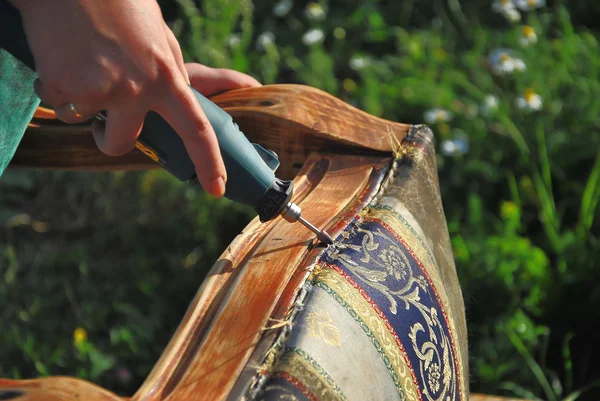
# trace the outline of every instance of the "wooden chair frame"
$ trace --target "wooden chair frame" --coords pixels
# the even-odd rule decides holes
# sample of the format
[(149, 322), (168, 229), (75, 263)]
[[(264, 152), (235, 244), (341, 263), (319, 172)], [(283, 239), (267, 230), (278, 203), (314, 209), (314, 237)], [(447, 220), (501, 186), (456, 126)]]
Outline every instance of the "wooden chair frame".
[[(132, 399), (138, 401), (220, 400), (237, 399), (251, 388), (257, 370), (248, 369), (249, 361), (259, 362), (280, 332), (278, 324), (291, 312), (300, 285), (310, 272), (310, 267), (323, 250), (306, 229), (277, 219), (262, 225), (256, 218), (245, 228), (220, 257), (200, 287), (180, 326), (151, 373)], [(270, 85), (259, 88), (241, 89), (213, 96), (211, 100), (230, 113), (250, 140), (276, 152), (281, 161), (278, 177), (295, 180), (294, 200), (302, 206), (306, 217), (318, 226), (325, 227), (334, 236), (376, 195), (405, 136), (416, 127), (376, 118), (317, 89), (298, 85)], [(67, 125), (55, 119), (52, 111), (39, 108), (11, 164), (22, 167), (94, 171), (131, 170), (157, 168), (156, 164), (136, 149), (123, 157), (108, 157), (96, 149), (89, 124)], [(85, 381), (66, 377), (55, 377), (22, 381), (0, 380), (0, 400), (68, 400), (84, 396), (88, 399), (121, 400), (118, 396)], [(500, 401), (504, 399), (472, 394), (471, 401)]]

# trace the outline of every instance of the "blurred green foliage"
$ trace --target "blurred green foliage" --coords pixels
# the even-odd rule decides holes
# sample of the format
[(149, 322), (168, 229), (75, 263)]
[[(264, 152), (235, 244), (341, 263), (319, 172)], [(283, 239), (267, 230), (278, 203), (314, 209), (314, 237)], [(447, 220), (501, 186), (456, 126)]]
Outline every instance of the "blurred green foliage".
[[(593, 392), (600, 377), (594, 361), (600, 357), (600, 270), (595, 268), (600, 257), (598, 206), (600, 198), (600, 58), (597, 28), (598, 3), (590, 1), (552, 2), (531, 10), (518, 10), (521, 20), (511, 22), (502, 12), (492, 12), (492, 1), (328, 1), (316, 2), (228, 0), (166, 0), (161, 3), (188, 60), (247, 72), (265, 83), (296, 82), (320, 88), (375, 115), (408, 123), (429, 122), (437, 136), (439, 174), (443, 199), (467, 309), (472, 391), (557, 400), (599, 399)], [(102, 174), (30, 172), (9, 171), (0, 181), (0, 293), (2, 297), (0, 343), (0, 376), (23, 377), (52, 374), (76, 374), (126, 394), (136, 389), (166, 344), (211, 263), (253, 215), (250, 211), (224, 200), (214, 201), (198, 189), (186, 187), (161, 172)], [(534, 32), (537, 40), (524, 46), (524, 34)]]

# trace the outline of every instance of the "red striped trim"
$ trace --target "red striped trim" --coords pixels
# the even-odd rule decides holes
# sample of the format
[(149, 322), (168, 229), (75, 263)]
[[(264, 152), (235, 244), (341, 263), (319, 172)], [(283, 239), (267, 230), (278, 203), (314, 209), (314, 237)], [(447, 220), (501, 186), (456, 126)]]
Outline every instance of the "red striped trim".
[(373, 308), (375, 312), (385, 324), (386, 327), (394, 338), (396, 343), (399, 348), (410, 371), (412, 379), (416, 389), (419, 400), (422, 400), (422, 397), (419, 384), (416, 375), (409, 358), (403, 345), (391, 323), (384, 314), (380, 307), (379, 307), (369, 295), (354, 279), (338, 266), (334, 264), (325, 264), (324, 268), (329, 268), (335, 271), (339, 274), (354, 288), (358, 291), (361, 295)]
[(312, 401), (318, 401), (318, 398), (306, 387), (307, 386), (294, 376), (288, 373), (283, 371), (279, 371), (274, 374), (273, 377), (281, 378), (285, 380), (294, 386), (308, 398)]
[(408, 146), (412, 146), (416, 147), (420, 149), (426, 154), (428, 154), (427, 149), (424, 145), (420, 143), (416, 140), (408, 139), (409, 140), (405, 139), (402, 141), (402, 145)]

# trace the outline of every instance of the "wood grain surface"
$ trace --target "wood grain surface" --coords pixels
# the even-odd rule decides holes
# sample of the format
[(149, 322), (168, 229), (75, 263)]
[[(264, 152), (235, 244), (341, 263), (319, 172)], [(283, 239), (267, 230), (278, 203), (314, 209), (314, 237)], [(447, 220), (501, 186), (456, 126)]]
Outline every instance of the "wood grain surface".
[[(279, 178), (290, 179), (296, 175), (310, 153), (316, 151), (341, 152), (345, 153), (390, 152), (405, 136), (409, 126), (374, 117), (320, 90), (300, 85), (267, 85), (262, 87), (241, 89), (224, 93), (210, 98), (218, 105), (228, 112), (250, 140), (278, 153), (282, 163), (278, 173)], [(90, 171), (134, 170), (156, 168), (156, 164), (136, 149), (124, 156), (112, 157), (102, 154), (97, 148), (91, 133), (91, 123), (68, 125), (52, 118), (52, 112), (46, 109), (40, 109), (27, 130), (12, 161), (11, 166)]]
[[(155, 371), (170, 378), (166, 381), (159, 380), (152, 374), (132, 399), (139, 400), (223, 400), (227, 397), (261, 337), (289, 281), (304, 259), (317, 245), (314, 234), (298, 223), (292, 224), (280, 219), (266, 225), (257, 244), (245, 240), (238, 252), (226, 252), (211, 273), (212, 280), (203, 285), (196, 299), (201, 299), (221, 285), (219, 301), (210, 303), (212, 314), (198, 312), (203, 306), (198, 302), (193, 306), (175, 335), (167, 352), (171, 356), (162, 358)], [(368, 188), (374, 164), (381, 164), (381, 158), (362, 156), (322, 156), (311, 169), (298, 177), (298, 187), (303, 183), (310, 188), (303, 199), (297, 199), (305, 217), (321, 228), (337, 222), (336, 217), (343, 214), (352, 207)], [(222, 285), (223, 278), (217, 277), (222, 274), (224, 265), (228, 265), (229, 277), (227, 285)], [(316, 167), (317, 173), (312, 179), (308, 178)], [(192, 321), (200, 316), (203, 322)]]
[(27, 401), (78, 401), (82, 400), (101, 401), (126, 401), (130, 399), (120, 397), (113, 393), (103, 388), (84, 380), (68, 377), (49, 377), (29, 380), (18, 380), (0, 379), (0, 400), (6, 401), (10, 400)]
[[(135, 399), (162, 399), (169, 394), (180, 379), (197, 349), (200, 341), (205, 333), (208, 325), (221, 305), (226, 294), (240, 270), (237, 264), (249, 254), (263, 235), (270, 230), (277, 220), (261, 224), (259, 220), (255, 217), (232, 242), (223, 253), (212, 268), (203, 282), (176, 332), (152, 371), (141, 387), (136, 393)], [(304, 167), (294, 182), (294, 201), (301, 202), (319, 183), (325, 173), (327, 164), (320, 163), (321, 158), (316, 155), (308, 159)]]

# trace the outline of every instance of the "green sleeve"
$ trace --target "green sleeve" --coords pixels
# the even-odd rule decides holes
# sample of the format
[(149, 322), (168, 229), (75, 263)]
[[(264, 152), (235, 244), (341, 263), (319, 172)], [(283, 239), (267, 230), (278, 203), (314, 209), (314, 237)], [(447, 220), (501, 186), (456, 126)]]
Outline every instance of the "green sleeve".
[(37, 75), (5, 50), (0, 47), (0, 177), (12, 158), (30, 120), (39, 104), (39, 100), (33, 90), (33, 83)]

